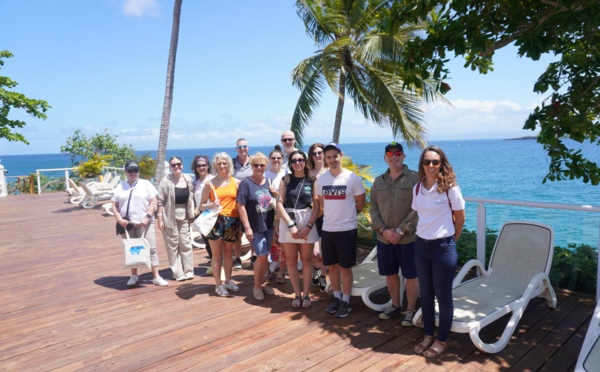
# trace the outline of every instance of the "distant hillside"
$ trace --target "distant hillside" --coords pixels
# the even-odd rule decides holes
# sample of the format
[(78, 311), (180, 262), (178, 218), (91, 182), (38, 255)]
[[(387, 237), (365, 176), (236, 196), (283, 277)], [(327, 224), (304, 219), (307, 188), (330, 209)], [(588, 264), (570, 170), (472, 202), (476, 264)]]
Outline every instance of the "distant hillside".
[(514, 138), (504, 139), (507, 140), (533, 140), (537, 139), (537, 136), (525, 136), (523, 137)]

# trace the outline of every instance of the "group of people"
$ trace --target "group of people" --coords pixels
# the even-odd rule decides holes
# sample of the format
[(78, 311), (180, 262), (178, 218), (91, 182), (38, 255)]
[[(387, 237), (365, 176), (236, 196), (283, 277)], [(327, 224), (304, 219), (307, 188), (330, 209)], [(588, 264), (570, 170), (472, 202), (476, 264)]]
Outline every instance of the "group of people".
[[(265, 282), (273, 268), (279, 266), (276, 282), (283, 282), (285, 268), (294, 291), (292, 308), (311, 307), (310, 284), (325, 287), (325, 276), (328, 272), (333, 297), (325, 311), (343, 319), (351, 312), (350, 299), (353, 280), (352, 269), (357, 259), (358, 226), (357, 217), (366, 204), (366, 193), (361, 178), (342, 166), (343, 151), (337, 143), (314, 143), (306, 153), (296, 148), (294, 134), (288, 130), (281, 135), (281, 146), (276, 146), (267, 156), (259, 152), (249, 156), (248, 142), (241, 137), (236, 143), (237, 156), (233, 159), (225, 152), (216, 153), (211, 161), (204, 155), (195, 156), (192, 164), (193, 178), (182, 173), (182, 160), (176, 156), (168, 160), (172, 172), (162, 180), (157, 190), (149, 181), (139, 179), (139, 165), (129, 161), (125, 167), (127, 179), (118, 186), (113, 198), (113, 210), (118, 223), (125, 228), (132, 226), (129, 234), (137, 238), (145, 233), (149, 243), (154, 285), (165, 286), (169, 284), (159, 275), (154, 232), (154, 215), (163, 236), (174, 280), (181, 281), (194, 278), (193, 253), (190, 234), (196, 218), (203, 210), (220, 208), (216, 223), (204, 239), (211, 266), (206, 273), (215, 279), (215, 293), (221, 297), (240, 290), (232, 278), (232, 269), (241, 267), (240, 251), (242, 234), (252, 246), (253, 287), (252, 294), (258, 301), (275, 292)], [(392, 304), (378, 316), (383, 320), (403, 314), (402, 326), (411, 326), (419, 295), (426, 337), (413, 348), (415, 353), (431, 358), (444, 353), (452, 321), (453, 312), (451, 284), (457, 265), (456, 242), (461, 234), (465, 218), (465, 204), (452, 167), (443, 151), (437, 146), (427, 147), (421, 154), (417, 172), (410, 170), (404, 162), (406, 157), (401, 144), (393, 142), (385, 146), (383, 158), (389, 168), (373, 182), (370, 195), (371, 228), (376, 232), (379, 274), (385, 276)], [(407, 307), (401, 311), (399, 269), (406, 280)], [(435, 299), (439, 305), (439, 328), (434, 338)], [(135, 268), (127, 285), (135, 285), (140, 281)]]

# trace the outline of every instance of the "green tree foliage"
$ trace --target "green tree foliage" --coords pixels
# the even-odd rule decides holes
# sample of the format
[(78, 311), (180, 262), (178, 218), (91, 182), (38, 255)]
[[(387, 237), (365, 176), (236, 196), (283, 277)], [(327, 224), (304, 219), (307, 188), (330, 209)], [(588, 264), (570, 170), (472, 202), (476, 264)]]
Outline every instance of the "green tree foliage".
[(513, 43), (518, 49), (518, 56), (537, 60), (544, 54), (557, 55), (558, 62), (550, 63), (533, 87), (533, 91), (545, 95), (543, 102), (530, 115), (524, 125), (524, 129), (539, 130), (538, 142), (543, 145), (550, 158), (549, 172), (543, 181), (579, 178), (594, 185), (600, 184), (600, 170), (597, 164), (585, 158), (581, 152), (565, 143), (566, 138), (582, 143), (586, 141), (599, 144), (600, 127), (598, 123), (600, 104), (600, 2), (596, 0), (502, 0), (454, 1), (406, 0), (395, 1), (388, 26), (397, 23), (414, 22), (432, 15), (426, 39), (416, 38), (405, 50), (403, 68), (404, 78), (407, 83), (414, 82), (414, 76), (425, 77), (428, 71), (433, 71), (432, 78), (442, 82), (448, 72), (444, 66), (447, 61), (446, 52), (450, 51), (465, 58), (465, 66), (485, 74), (493, 69), (493, 57), (495, 51)]
[(157, 165), (157, 163), (155, 159), (151, 157), (149, 153), (147, 153), (142, 155), (138, 156), (134, 154), (131, 160), (135, 161), (139, 165), (140, 169), (140, 178), (150, 180), (154, 177)]
[[(28, 98), (23, 94), (7, 90), (16, 87), (18, 83), (5, 76), (0, 76), (0, 139), (4, 138), (10, 141), (18, 141), (29, 144), (23, 135), (13, 130), (26, 126), (26, 122), (19, 120), (9, 119), (9, 113), (12, 108), (25, 110), (26, 113), (40, 119), (46, 119), (46, 111), (51, 107), (46, 101)], [(4, 59), (13, 57), (13, 54), (6, 50), (0, 51), (0, 67), (4, 66)]]
[(81, 161), (92, 159), (95, 154), (104, 155), (110, 155), (106, 159), (107, 165), (119, 167), (123, 166), (126, 160), (132, 158), (135, 154), (135, 150), (131, 144), (125, 145), (119, 145), (118, 141), (118, 136), (109, 134), (106, 128), (102, 133), (98, 133), (89, 139), (81, 130), (76, 130), (72, 136), (68, 138), (65, 145), (61, 147), (60, 151), (68, 156), (71, 162), (71, 167)]
[(433, 84), (417, 75), (408, 83), (400, 78), (401, 55), (405, 45), (425, 28), (421, 21), (381, 30), (381, 20), (388, 17), (391, 2), (384, 0), (297, 0), (296, 5), (298, 14), (303, 21), (308, 35), (313, 39), (318, 50), (310, 57), (303, 60), (292, 72), (292, 82), (301, 92), (292, 118), (291, 127), (299, 144), (303, 142), (303, 130), (318, 107), (326, 85), (339, 97), (334, 123), (333, 142), (339, 142), (343, 109), (346, 96), (351, 97), (357, 111), (367, 119), (382, 127), (389, 125), (395, 138), (400, 135), (409, 144), (424, 145), (425, 117), (423, 103), (441, 98)]

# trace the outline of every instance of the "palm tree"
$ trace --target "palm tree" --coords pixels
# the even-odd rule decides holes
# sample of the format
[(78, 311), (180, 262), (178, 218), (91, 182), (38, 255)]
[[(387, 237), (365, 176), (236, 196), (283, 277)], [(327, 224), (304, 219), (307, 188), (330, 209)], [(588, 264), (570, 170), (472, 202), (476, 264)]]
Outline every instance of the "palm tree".
[(156, 187), (164, 175), (164, 168), (168, 138), (171, 112), (173, 97), (174, 78), (179, 31), (181, 9), (182, 5), (182, 0), (175, 0), (174, 5), (172, 31), (170, 43), (165, 94), (161, 123), (157, 156), (157, 164), (154, 179)]
[(424, 24), (396, 27), (390, 33), (378, 27), (380, 20), (385, 18), (391, 3), (387, 0), (296, 0), (297, 14), (303, 19), (307, 32), (314, 40), (319, 50), (312, 56), (302, 61), (292, 72), (292, 82), (301, 92), (292, 118), (291, 129), (295, 134), (297, 141), (302, 144), (302, 132), (318, 105), (326, 85), (338, 96), (338, 100), (332, 141), (339, 142), (344, 102), (347, 94), (352, 98), (356, 109), (367, 119), (381, 126), (390, 125), (395, 139), (400, 134), (409, 145), (424, 145), (425, 121), (423, 103), (443, 98), (436, 90), (433, 82), (422, 80), (420, 86), (405, 87), (399, 73), (401, 67), (403, 46), (426, 28)]

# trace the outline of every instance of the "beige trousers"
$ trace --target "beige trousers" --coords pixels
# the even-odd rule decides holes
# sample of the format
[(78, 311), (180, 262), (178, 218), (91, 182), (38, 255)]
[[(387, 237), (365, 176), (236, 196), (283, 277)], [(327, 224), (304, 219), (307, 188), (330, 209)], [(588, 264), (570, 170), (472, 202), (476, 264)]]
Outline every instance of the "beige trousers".
[(190, 234), (190, 223), (186, 220), (178, 220), (176, 223), (176, 228), (172, 229), (165, 226), (163, 233), (163, 236), (168, 258), (169, 264), (173, 273), (173, 278), (176, 279), (188, 273), (194, 273), (193, 255), (193, 251)]

